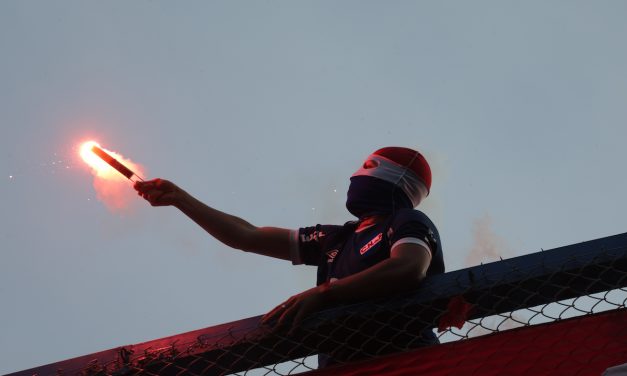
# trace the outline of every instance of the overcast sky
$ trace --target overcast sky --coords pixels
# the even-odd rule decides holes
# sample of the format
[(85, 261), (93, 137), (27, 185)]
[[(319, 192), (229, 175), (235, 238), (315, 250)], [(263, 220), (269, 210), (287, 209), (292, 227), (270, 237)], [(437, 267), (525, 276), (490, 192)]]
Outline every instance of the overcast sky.
[(381, 146), (398, 145), (422, 150), (432, 165), (434, 180), (430, 197), (421, 206), (440, 229), (448, 271), (626, 231), (627, 151), (627, 2), (621, 1), (200, 1), (174, 2), (152, 1), (0, 1), (0, 308), (0, 373), (11, 372), (97, 351), (263, 314), (288, 297), (315, 284), (315, 269), (231, 250), (218, 243), (173, 208), (152, 208), (137, 197), (123, 210), (111, 210), (97, 196), (92, 175), (78, 156), (79, 143), (92, 139), (144, 166), (147, 177), (169, 178), (213, 207), (241, 216), (255, 224), (294, 228), (321, 223), (342, 223), (352, 218), (343, 206), (349, 178), (368, 154)]

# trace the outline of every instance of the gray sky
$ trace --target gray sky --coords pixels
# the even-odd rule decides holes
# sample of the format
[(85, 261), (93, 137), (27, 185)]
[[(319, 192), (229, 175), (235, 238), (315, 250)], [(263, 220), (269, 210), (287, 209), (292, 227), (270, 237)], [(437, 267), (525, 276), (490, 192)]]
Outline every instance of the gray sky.
[[(1, 1), (0, 6), (0, 221), (0, 373), (15, 371), (84, 354), (262, 314), (286, 298), (315, 284), (315, 269), (228, 250), (172, 208), (152, 208), (138, 198), (123, 212), (109, 210), (96, 196), (90, 171), (76, 154), (79, 143), (91, 138), (146, 167), (148, 177), (169, 178), (213, 207), (241, 216), (255, 224), (293, 228), (320, 223), (341, 223), (352, 218), (343, 206), (349, 177), (369, 153), (382, 146), (397, 145), (423, 150), (435, 172), (432, 193), (421, 207), (440, 228), (448, 270), (624, 232), (626, 227), (627, 155), (627, 48), (627, 3), (622, 1), (351, 1), (163, 2)], [(492, 238), (485, 255), (476, 240)]]

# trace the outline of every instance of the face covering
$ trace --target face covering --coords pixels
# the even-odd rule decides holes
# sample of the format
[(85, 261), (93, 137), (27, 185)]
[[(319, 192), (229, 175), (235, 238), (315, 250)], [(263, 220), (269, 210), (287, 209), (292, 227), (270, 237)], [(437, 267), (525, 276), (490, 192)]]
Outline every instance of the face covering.
[(353, 176), (348, 190), (347, 197), (346, 206), (350, 213), (360, 218), (372, 215), (383, 215), (390, 214), (401, 208), (413, 208), (412, 203), (402, 191), (393, 184), (370, 176)]
[(431, 177), (430, 170), (426, 161), (419, 153), (411, 149), (395, 147), (389, 147), (378, 150), (369, 156), (363, 166), (353, 174), (347, 195), (346, 208), (354, 215), (361, 218), (366, 216), (380, 214), (390, 214), (401, 208), (412, 208), (418, 205), (424, 197), (428, 196)]

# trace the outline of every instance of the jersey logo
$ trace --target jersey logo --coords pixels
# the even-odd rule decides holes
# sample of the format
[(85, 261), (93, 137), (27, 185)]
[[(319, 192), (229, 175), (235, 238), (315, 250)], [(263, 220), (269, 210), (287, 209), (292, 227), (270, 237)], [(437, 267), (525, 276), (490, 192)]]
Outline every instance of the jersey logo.
[(427, 239), (426, 239), (428, 244), (432, 244), (437, 245), (437, 240), (434, 233), (432, 229), (429, 229), (427, 237)]
[(382, 240), (383, 235), (384, 234), (380, 233), (372, 239), (360, 249), (360, 255), (366, 254), (365, 253), (377, 244)]
[(338, 254), (338, 250), (333, 250), (326, 253), (327, 257), (327, 263), (332, 263), (337, 255)]
[(315, 231), (309, 235), (302, 234), (301, 237), (301, 242), (305, 243), (307, 242), (314, 241), (318, 241), (319, 239), (320, 238), (325, 236), (326, 234), (322, 231)]

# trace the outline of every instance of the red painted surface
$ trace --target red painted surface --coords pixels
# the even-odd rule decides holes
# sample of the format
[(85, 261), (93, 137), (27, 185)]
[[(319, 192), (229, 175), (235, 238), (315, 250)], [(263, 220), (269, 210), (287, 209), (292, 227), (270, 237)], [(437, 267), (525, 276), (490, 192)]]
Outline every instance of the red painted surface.
[(309, 372), (308, 376), (342, 375), (347, 376), (365, 376), (369, 375), (386, 376), (414, 375), (435, 376), (447, 375), (512, 376), (547, 375), (600, 375), (609, 367), (627, 362), (627, 310), (622, 309), (599, 314), (570, 319), (559, 322), (525, 327), (463, 341), (455, 342), (357, 363)]

